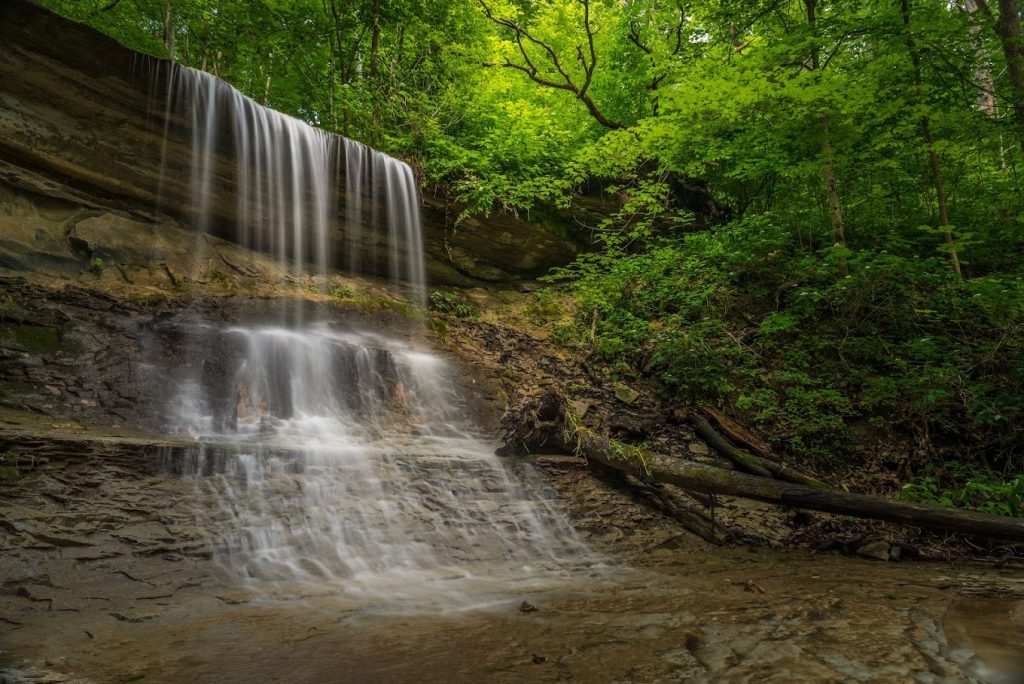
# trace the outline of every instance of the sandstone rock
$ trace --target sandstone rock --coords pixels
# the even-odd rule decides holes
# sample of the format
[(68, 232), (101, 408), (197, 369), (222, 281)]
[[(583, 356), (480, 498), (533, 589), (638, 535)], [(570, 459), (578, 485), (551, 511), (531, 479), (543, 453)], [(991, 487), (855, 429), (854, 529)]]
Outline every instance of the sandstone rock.
[(618, 400), (626, 404), (632, 404), (640, 397), (640, 393), (621, 383), (615, 384), (614, 391), (615, 395)]

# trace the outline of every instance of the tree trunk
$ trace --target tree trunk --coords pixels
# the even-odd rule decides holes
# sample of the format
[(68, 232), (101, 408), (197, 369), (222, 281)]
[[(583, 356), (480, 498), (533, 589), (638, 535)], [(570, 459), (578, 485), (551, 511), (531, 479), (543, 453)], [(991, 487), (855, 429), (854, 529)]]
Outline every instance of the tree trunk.
[(175, 34), (173, 0), (167, 0), (165, 6), (163, 19), (164, 27), (164, 44), (167, 58), (174, 60)]
[[(991, 72), (983, 63), (987, 56), (982, 48), (978, 35), (979, 27), (973, 24), (969, 30), (970, 42), (977, 55), (983, 59), (982, 64), (975, 69), (975, 78), (980, 87), (977, 98), (977, 103), (980, 110), (993, 118), (997, 116), (997, 106), (994, 83)], [(969, 14), (973, 14), (979, 10), (978, 0), (964, 0), (964, 10)]]
[(379, 47), (381, 31), (380, 24), (380, 0), (374, 0), (373, 6), (372, 17), (371, 56), (370, 57), (369, 76), (371, 80), (375, 80), (377, 76)]
[[(335, 103), (335, 58), (333, 54), (328, 61), (328, 79), (327, 83), (328, 109), (329, 115), (331, 122), (332, 130), (336, 132), (338, 130), (338, 126)], [(334, 52), (332, 39), (332, 52)]]
[(506, 453), (555, 446), (632, 475), (643, 481), (670, 484), (686, 490), (707, 494), (739, 497), (798, 508), (892, 522), (918, 527), (1014, 542), (1024, 542), (1024, 519), (988, 515), (982, 513), (888, 500), (882, 498), (815, 487), (745, 474), (706, 465), (663, 456), (611, 440), (581, 425), (558, 393), (550, 391), (517, 412), (507, 414), (502, 421), (506, 437)]
[(974, 0), (967, 7), (977, 7), (992, 24), (996, 34), (999, 38), (1006, 63), (1006, 69), (1011, 88), (1010, 102), (1017, 130), (1017, 137), (1023, 153), (1024, 151), (1024, 45), (1021, 34), (1019, 5), (1017, 0), (998, 0), (999, 16), (995, 17), (987, 0)]
[[(336, 90), (345, 87), (346, 76), (344, 66), (344, 57), (343, 52), (344, 38), (341, 19), (336, 0), (330, 0), (329, 9), (333, 22), (333, 31), (331, 35), (331, 57), (328, 89), (330, 110), (334, 131), (338, 132), (338, 121), (336, 99)], [(347, 123), (345, 129), (347, 134)]]
[[(962, 272), (949, 218), (947, 201), (934, 136), (931, 129), (930, 118), (926, 113), (921, 116), (921, 126), (928, 153), (930, 168), (937, 199), (940, 226), (953, 268), (958, 277), (962, 277)], [(912, 65), (916, 95), (919, 105), (924, 106), (923, 79), (920, 64), (920, 59), (911, 30), (911, 20), (909, 0), (900, 0), (900, 7), (905, 33), (905, 40)]]
[(846, 277), (849, 273), (846, 254), (846, 241), (841, 204), (838, 193), (834, 165), (833, 148), (831, 143), (827, 116), (821, 118), (822, 142), (821, 146), (824, 163), (823, 173), (826, 185), (829, 205), (830, 220), (836, 246), (840, 249), (839, 260), (839, 272), (841, 277)]
[(942, 531), (1015, 542), (1024, 542), (1024, 520), (955, 509), (942, 508), (814, 487), (739, 473), (701, 464), (652, 456), (646, 460), (646, 466), (638, 459), (620, 456), (616, 448), (608, 439), (586, 430), (579, 439), (579, 452), (588, 458), (639, 477), (703, 493), (740, 497), (805, 509), (897, 523)]
[(758, 476), (774, 478), (806, 486), (825, 489), (830, 488), (826, 483), (798, 472), (786, 466), (765, 458), (737, 448), (716, 431), (702, 416), (694, 415), (691, 420), (696, 432), (708, 445), (727, 458), (739, 468)]
[(1018, 130), (1022, 151), (1024, 151), (1024, 43), (1022, 43), (1019, 6), (1017, 0), (999, 0), (999, 16), (996, 27), (1001, 43), (1007, 65), (1007, 73), (1011, 86), (1012, 107)]
[[(831, 140), (827, 115), (822, 115), (819, 121), (821, 136), (821, 151), (823, 162), (823, 175), (825, 182), (828, 200), (830, 221), (836, 246), (840, 251), (838, 264), (840, 276), (845, 278), (849, 273), (846, 254), (846, 241), (841, 204), (837, 188), (834, 159), (834, 152)], [(808, 23), (813, 31), (817, 26), (816, 10), (817, 0), (804, 0)], [(816, 71), (820, 69), (820, 51), (816, 43), (812, 49), (811, 60), (811, 68)]]

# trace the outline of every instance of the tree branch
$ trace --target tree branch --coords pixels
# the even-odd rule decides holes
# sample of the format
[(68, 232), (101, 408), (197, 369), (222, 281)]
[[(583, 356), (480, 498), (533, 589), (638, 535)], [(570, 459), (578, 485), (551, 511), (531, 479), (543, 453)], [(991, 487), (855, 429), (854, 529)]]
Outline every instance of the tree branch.
[(115, 8), (119, 4), (121, 0), (112, 0), (109, 3), (99, 8), (92, 13), (92, 16), (95, 16), (102, 12), (106, 12), (111, 10)]
[[(571, 92), (580, 100), (594, 119), (603, 126), (612, 129), (625, 128), (624, 124), (608, 118), (600, 110), (587, 92), (591, 84), (597, 61), (596, 49), (594, 43), (594, 32), (590, 22), (590, 7), (589, 0), (579, 0), (584, 8), (584, 27), (587, 37), (589, 60), (585, 54), (582, 46), (577, 46), (577, 58), (580, 62), (584, 72), (584, 81), (582, 85), (577, 84), (564, 67), (553, 47), (533, 35), (529, 30), (512, 20), (495, 16), (485, 0), (479, 0), (488, 20), (497, 25), (513, 32), (524, 65), (508, 59), (500, 66), (523, 72), (534, 82), (542, 86)], [(539, 69), (531, 59), (524, 40), (543, 50), (548, 60), (559, 76), (561, 80), (557, 81), (542, 75)]]

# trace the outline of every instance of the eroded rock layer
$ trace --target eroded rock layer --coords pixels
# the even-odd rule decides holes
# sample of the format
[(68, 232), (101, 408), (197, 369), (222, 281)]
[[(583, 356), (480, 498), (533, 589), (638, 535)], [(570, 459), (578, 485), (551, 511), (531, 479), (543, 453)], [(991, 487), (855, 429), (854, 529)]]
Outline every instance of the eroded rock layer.
[[(136, 245), (159, 243), (159, 235), (197, 228), (197, 211), (187, 169), (193, 156), (187, 120), (167, 104), (171, 63), (136, 53), (88, 27), (65, 20), (24, 0), (9, 0), (0, 9), (0, 267), (79, 271), (96, 256), (118, 263), (128, 259), (162, 260), (162, 254), (136, 254)], [(454, 228), (457, 209), (427, 195), (424, 225), (429, 279), (432, 283), (469, 285), (534, 277), (573, 258), (574, 245), (537, 225), (510, 217), (466, 221)], [(334, 241), (339, 247), (335, 265), (346, 265), (344, 250), (356, 238), (367, 241), (362, 250), (385, 249), (368, 232), (346, 226), (352, 202), (342, 182), (329, 220)], [(202, 230), (220, 238), (234, 240), (238, 234), (236, 201), (224, 192), (203, 208)], [(236, 162), (231, 144), (218, 147), (217, 172), (229, 180)], [(369, 257), (367, 263), (387, 263)]]

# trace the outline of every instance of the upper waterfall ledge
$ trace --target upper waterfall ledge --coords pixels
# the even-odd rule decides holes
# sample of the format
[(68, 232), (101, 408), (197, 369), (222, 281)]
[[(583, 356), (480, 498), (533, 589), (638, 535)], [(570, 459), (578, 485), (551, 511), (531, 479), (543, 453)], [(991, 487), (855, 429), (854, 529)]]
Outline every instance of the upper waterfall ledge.
[[(88, 241), (75, 234), (75, 226), (88, 219), (93, 235), (117, 235), (126, 220), (158, 235), (166, 226), (193, 226), (189, 178), (160, 175), (165, 159), (190, 157), (186, 142), (173, 136), (163, 137), (167, 78), (151, 65), (168, 63), (132, 51), (87, 26), (71, 22), (25, 0), (9, 0), (0, 6), (0, 192), (0, 267), (20, 269), (49, 269), (82, 270), (94, 254), (118, 260), (117, 245)], [(535, 224), (508, 216), (464, 221), (456, 230), (449, 225), (460, 208), (447, 206), (443, 198), (424, 194), (423, 227), (427, 277), (429, 284), (470, 286), (485, 283), (508, 283), (535, 277), (574, 258), (576, 246)], [(221, 200), (207, 208), (213, 218), (206, 227), (211, 234), (229, 240), (235, 239), (235, 203)], [(338, 244), (352, 243), (346, 232), (345, 219), (349, 199), (342, 188), (329, 224)], [(231, 165), (230, 151), (219, 150), (224, 165)], [(110, 223), (103, 231), (96, 223)]]

